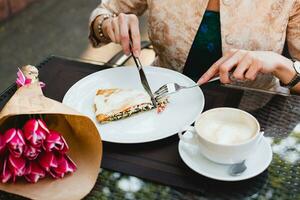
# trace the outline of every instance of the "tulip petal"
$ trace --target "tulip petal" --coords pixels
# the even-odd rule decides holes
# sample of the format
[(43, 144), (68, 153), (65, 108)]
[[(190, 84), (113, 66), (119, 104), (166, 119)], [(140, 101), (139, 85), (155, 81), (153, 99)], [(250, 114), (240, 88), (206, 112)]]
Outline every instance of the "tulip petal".
[(56, 168), (57, 166), (57, 162), (56, 158), (54, 154), (50, 152), (44, 152), (39, 158), (39, 163), (42, 168), (46, 171), (50, 171), (50, 168)]
[(29, 119), (25, 124), (23, 128), (24, 132), (24, 136), (26, 140), (30, 142), (33, 146), (37, 147), (41, 146), (46, 137), (46, 135), (49, 131), (45, 124), (42, 120), (36, 119)]
[(17, 78), (16, 83), (18, 87), (22, 87), (25, 83), (24, 83), (20, 81), (22, 80), (18, 79)]
[(47, 85), (43, 82), (39, 82), (41, 88), (45, 87)]
[(51, 168), (49, 172), (53, 178), (63, 178), (66, 173), (70, 173), (75, 172), (77, 168), (74, 162), (66, 155), (61, 155), (57, 156), (57, 167), (55, 168)]
[(28, 166), (27, 173), (28, 174), (38, 174), (42, 176), (45, 176), (46, 172), (42, 169), (38, 163), (34, 161), (31, 161)]
[(32, 79), (28, 78), (26, 78), (25, 83), (25, 85), (27, 85), (31, 83), (32, 81)]
[(24, 158), (20, 157), (15, 157), (10, 154), (8, 158), (9, 162), (9, 167), (11, 171), (14, 176), (23, 176), (25, 174), (26, 168), (25, 169), (26, 164), (26, 160)]
[(19, 139), (21, 143), (24, 144), (25, 144), (25, 142), (22, 130), (18, 129), (17, 130), (18, 141)]
[(4, 183), (8, 182), (9, 180), (12, 176), (12, 174), (8, 166), (8, 160), (6, 159), (4, 159), (2, 169), (0, 179), (1, 177), (1, 182)]
[(49, 135), (48, 135), (46, 139), (48, 140), (46, 141), (52, 143), (61, 142), (61, 137), (59, 136), (61, 136), (58, 132), (51, 130)]
[(0, 155), (3, 155), (5, 153), (6, 147), (6, 141), (4, 135), (3, 136), (0, 132)]
[(59, 155), (61, 156), (58, 156), (57, 160), (58, 164), (57, 168), (56, 168), (53, 170), (57, 173), (66, 173), (68, 168), (68, 162), (63, 155)]
[(61, 158), (63, 157), (60, 155), (57, 157), (56, 158), (57, 162), (57, 166), (55, 167), (50, 168), (49, 172), (52, 177), (56, 179), (61, 178), (65, 177), (64, 176), (65, 170), (66, 172), (65, 167), (65, 162), (64, 164)]
[(45, 177), (46, 173), (36, 162), (32, 161), (31, 161), (28, 166), (27, 171), (25, 176), (24, 176), (27, 181), (31, 183), (35, 183), (40, 179)]
[(61, 151), (61, 153), (66, 153), (69, 149), (68, 145), (63, 136), (61, 136), (61, 139), (64, 145), (64, 146)]
[(36, 174), (28, 174), (30, 175), (25, 175), (24, 178), (25, 178), (27, 182), (32, 183), (36, 183), (40, 178), (40, 176)]
[(34, 138), (33, 132), (34, 134), (37, 130), (39, 125), (37, 121), (38, 120), (33, 119), (29, 119), (31, 120), (28, 120), (25, 124), (23, 128), (24, 132), (25, 139), (29, 141), (35, 140), (35, 138), (32, 139), (33, 136)]
[(10, 129), (5, 132), (5, 139), (6, 143), (8, 143), (15, 137), (16, 133), (16, 129), (12, 128), (14, 129)]
[(24, 157), (28, 159), (28, 160), (32, 160), (36, 159), (39, 154), (41, 151), (41, 149), (39, 148), (28, 145), (26, 147), (25, 145), (24, 153)]
[(75, 172), (77, 169), (77, 167), (73, 160), (71, 160), (71, 158), (69, 156), (65, 155), (66, 159), (68, 163), (67, 172)]
[(38, 123), (40, 128), (44, 130), (45, 132), (49, 133), (49, 129), (47, 128), (46, 124), (43, 120), (39, 119), (38, 118)]
[(64, 176), (64, 173), (58, 173), (54, 170), (56, 169), (54, 168), (49, 171), (49, 172), (52, 177), (56, 179), (61, 178), (65, 177)]
[(8, 148), (11, 153), (12, 154), (16, 157), (20, 157), (22, 154), (24, 150), (25, 142), (23, 137), (23, 133), (20, 129), (16, 129), (12, 128), (12, 129), (7, 130), (4, 135), (5, 141), (7, 144)]
[(22, 71), (18, 68), (17, 77), (16, 84), (20, 87), (26, 84), (25, 83), (26, 78)]
[(43, 146), (45, 150), (45, 151), (50, 152), (55, 150), (63, 154), (67, 152), (69, 148), (65, 140), (61, 134), (55, 131), (51, 130), (49, 134), (48, 134), (44, 143)]

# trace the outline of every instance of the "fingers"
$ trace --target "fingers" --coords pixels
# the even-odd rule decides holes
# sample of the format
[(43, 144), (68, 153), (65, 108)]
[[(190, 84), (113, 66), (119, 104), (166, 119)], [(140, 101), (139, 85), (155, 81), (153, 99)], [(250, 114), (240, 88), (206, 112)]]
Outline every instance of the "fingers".
[(115, 39), (116, 40), (112, 42), (119, 43), (120, 43), (120, 32), (118, 18), (113, 18), (112, 21), (112, 25)]
[(254, 62), (252, 64), (249, 68), (245, 75), (245, 77), (247, 80), (251, 80), (251, 81), (255, 80), (258, 74), (262, 68), (262, 63), (260, 61), (256, 60), (254, 60)]
[(220, 65), (221, 65), (233, 55), (236, 53), (236, 50), (232, 50), (230, 51), (217, 61), (208, 69), (206, 73), (205, 72), (199, 80), (198, 79), (198, 84), (200, 85), (205, 83), (208, 82), (208, 81), (219, 73), (219, 69)]
[(237, 67), (235, 69), (233, 73), (233, 78), (239, 80), (245, 80), (245, 73), (250, 67), (252, 63), (252, 57), (247, 54), (246, 52), (246, 56), (245, 54), (242, 59), (238, 62)]
[(261, 60), (256, 59), (255, 56), (251, 55), (251, 51), (250, 53), (247, 53), (242, 60), (241, 60), (233, 74), (235, 79), (242, 80), (247, 80), (254, 81), (261, 70), (263, 65), (260, 61)]
[(141, 49), (140, 42), (141, 38), (140, 40), (139, 24), (138, 19), (135, 15), (129, 15), (129, 27), (131, 35), (132, 43), (132, 48), (134, 56), (139, 57)]
[(240, 51), (237, 51), (229, 58), (219, 66), (219, 71), (220, 81), (225, 84), (230, 83), (231, 81), (229, 72), (233, 70), (232, 69), (238, 65), (244, 56), (245, 52), (238, 50)]
[(140, 37), (139, 24), (137, 16), (132, 14), (127, 14), (121, 13), (117, 16), (119, 17), (112, 18), (106, 19), (108, 20), (103, 21), (103, 31), (113, 42), (121, 44), (123, 50), (126, 55), (130, 55), (131, 50), (130, 47), (130, 41), (132, 38), (132, 48), (133, 54), (137, 57), (139, 57), (141, 50)]
[(199, 79), (198, 84), (200, 85), (208, 81), (215, 76), (219, 74), (221, 82), (226, 84), (232, 82), (230, 81), (249, 80), (254, 81), (259, 73), (265, 73), (265, 68), (266, 62), (264, 62), (264, 59), (268, 59), (262, 56), (260, 52), (255, 51), (239, 50), (230, 50), (228, 53), (211, 66), (209, 70)]
[(123, 50), (124, 51), (126, 55), (130, 55), (129, 37), (129, 33), (128, 22), (125, 14), (121, 13), (118, 17), (119, 22), (120, 38), (120, 42), (122, 46)]
[(103, 23), (103, 27), (102, 25), (103, 31), (104, 34), (105, 32), (107, 36), (114, 42), (116, 41), (114, 32), (112, 24), (112, 19), (110, 18), (108, 19), (106, 19)]

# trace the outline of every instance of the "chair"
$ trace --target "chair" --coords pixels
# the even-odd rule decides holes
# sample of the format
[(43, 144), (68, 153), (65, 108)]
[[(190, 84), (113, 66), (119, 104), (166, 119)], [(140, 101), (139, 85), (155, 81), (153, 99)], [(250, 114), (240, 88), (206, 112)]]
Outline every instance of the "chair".
[[(128, 56), (124, 54), (125, 53), (121, 50), (110, 59), (107, 63), (107, 64), (121, 66), (127, 65), (131, 65), (130, 62), (130, 61), (132, 57), (131, 55)], [(153, 48), (150, 42), (148, 41), (142, 41), (141, 44), (142, 53), (143, 55), (143, 50), (153, 50)], [(147, 65), (151, 64), (153, 61), (152, 59), (151, 63), (147, 63)], [(141, 61), (144, 65), (143, 60), (143, 59), (141, 59)], [(150, 54), (146, 55), (149, 56), (149, 55)], [(143, 57), (142, 55), (141, 57)]]

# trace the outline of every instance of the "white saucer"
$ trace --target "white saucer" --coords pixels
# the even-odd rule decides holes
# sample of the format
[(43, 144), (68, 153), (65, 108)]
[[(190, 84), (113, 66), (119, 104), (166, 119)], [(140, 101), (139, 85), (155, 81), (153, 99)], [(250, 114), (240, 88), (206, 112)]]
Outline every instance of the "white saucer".
[[(270, 144), (265, 137), (264, 137), (257, 148), (249, 158), (245, 162), (247, 169), (244, 173), (239, 176), (230, 176), (228, 172), (230, 165), (224, 165), (215, 163), (209, 160), (202, 155), (199, 148), (196, 146), (190, 145), (182, 141), (179, 141), (178, 149), (181, 157), (185, 164), (193, 170), (198, 173), (209, 178), (224, 181), (238, 181), (248, 179), (258, 175), (264, 171), (270, 164), (272, 160), (272, 150)], [(191, 133), (188, 132), (184, 134), (184, 137), (191, 137)]]

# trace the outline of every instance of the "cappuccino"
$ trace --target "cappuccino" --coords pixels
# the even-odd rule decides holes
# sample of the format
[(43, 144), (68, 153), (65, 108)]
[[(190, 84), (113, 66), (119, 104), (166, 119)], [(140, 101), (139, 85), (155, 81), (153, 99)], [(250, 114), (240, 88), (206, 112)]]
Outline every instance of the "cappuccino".
[(203, 114), (198, 121), (195, 126), (199, 135), (205, 139), (213, 143), (227, 145), (231, 145), (240, 144), (245, 142), (249, 140), (257, 134), (258, 127), (254, 120), (249, 119), (249, 114), (242, 112), (238, 111), (234, 112), (227, 112), (226, 113), (227, 109), (220, 109), (216, 110), (212, 110), (209, 112)]
[(194, 127), (188, 127), (185, 131), (192, 133), (192, 137), (187, 138), (183, 137), (183, 132), (179, 132), (180, 140), (192, 145), (196, 145), (200, 150), (202, 155), (214, 162), (224, 164), (235, 164), (247, 159), (251, 152), (260, 142), (263, 138), (263, 132), (260, 132), (260, 126), (257, 120), (250, 114), (239, 109), (222, 107), (224, 108), (217, 108), (206, 111), (199, 116), (196, 121)]
[(245, 142), (250, 139), (254, 136), (256, 130), (255, 127), (252, 127), (242, 122), (240, 123), (227, 121), (217, 120), (213, 120), (215, 121), (211, 121), (204, 126), (206, 127), (202, 127), (201, 130), (200, 135), (211, 142), (219, 144), (223, 144), (227, 145), (244, 143)]

